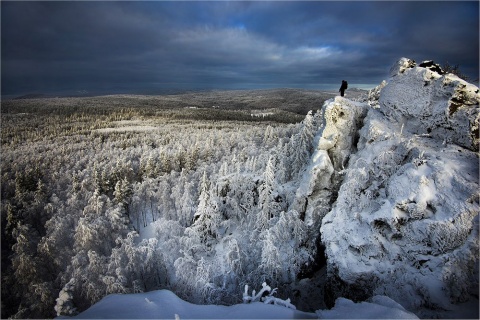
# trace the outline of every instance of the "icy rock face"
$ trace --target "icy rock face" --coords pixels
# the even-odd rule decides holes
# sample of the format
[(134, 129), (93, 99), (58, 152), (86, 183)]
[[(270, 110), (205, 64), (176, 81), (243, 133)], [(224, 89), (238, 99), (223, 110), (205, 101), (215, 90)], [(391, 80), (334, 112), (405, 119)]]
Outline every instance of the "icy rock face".
[(400, 74), (404, 73), (407, 69), (414, 68), (416, 65), (415, 61), (404, 57), (399, 60), (391, 67), (390, 72), (390, 76), (393, 77)]
[(382, 82), (382, 83), (373, 89), (369, 91), (368, 96), (368, 100), (367, 102), (371, 107), (376, 108), (380, 108), (379, 103), (378, 101), (380, 97), (380, 93), (383, 88), (384, 87), (388, 84), (387, 83), (384, 79)]
[[(326, 247), (328, 282), (326, 295), (332, 305), (336, 298), (343, 296), (358, 302), (374, 295), (386, 295), (421, 316), (441, 316), (440, 310), (454, 310), (457, 304), (478, 296), (479, 204), (479, 155), (474, 145), (479, 139), (471, 134), (476, 122), (478, 126), (478, 88), (452, 75), (440, 75), (428, 69), (412, 66), (411, 60), (405, 59), (391, 69), (397, 71), (388, 83), (377, 89), (378, 105), (373, 101), (368, 104), (351, 106), (347, 99), (330, 100), (325, 112), (326, 124), (318, 147), (327, 149), (335, 169), (334, 176), (343, 169), (344, 176), (332, 209), (323, 218), (320, 231), (323, 243)], [(346, 143), (357, 139), (346, 123), (342, 126), (340, 111), (357, 108), (369, 109), (366, 117), (357, 117), (364, 124), (358, 132), (358, 144)], [(457, 95), (462, 102), (452, 113), (450, 105)], [(349, 138), (343, 137), (339, 143), (337, 131), (348, 132)], [(327, 116), (328, 109), (336, 110), (336, 116)]]
[(325, 126), (318, 144), (317, 149), (322, 150), (327, 150), (333, 164), (335, 170), (340, 170), (346, 167), (351, 151), (354, 151), (357, 137), (356, 133), (361, 126), (362, 122), (367, 110), (365, 104), (359, 103), (341, 97), (337, 97), (332, 100), (325, 101), (324, 112)]
[(305, 174), (297, 191), (294, 208), (300, 212), (305, 212), (305, 223), (317, 231), (324, 216), (331, 208), (331, 202), (332, 194), (337, 192), (340, 183), (342, 178), (340, 171), (345, 168), (351, 153), (355, 148), (356, 140), (358, 137), (355, 133), (362, 127), (362, 120), (366, 114), (367, 108), (366, 104), (348, 100), (341, 97), (336, 97), (325, 102), (322, 110), (324, 122), (320, 131), (315, 140), (317, 144)]
[(384, 114), (407, 126), (411, 132), (418, 134), (428, 134), (436, 139), (443, 139), (447, 142), (456, 144), (472, 150), (478, 151), (479, 135), (479, 112), (480, 95), (478, 87), (472, 85), (452, 74), (444, 74), (438, 65), (428, 60), (419, 65), (425, 67), (415, 67), (415, 63), (411, 60), (402, 57), (391, 69), (391, 78), (388, 84), (383, 87), (378, 101), (380, 109)]

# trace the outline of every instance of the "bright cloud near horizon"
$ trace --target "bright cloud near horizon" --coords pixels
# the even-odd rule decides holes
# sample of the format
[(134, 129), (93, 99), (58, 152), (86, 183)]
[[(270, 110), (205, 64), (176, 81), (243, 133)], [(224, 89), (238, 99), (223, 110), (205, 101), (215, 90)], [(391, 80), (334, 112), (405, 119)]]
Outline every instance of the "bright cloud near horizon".
[(159, 93), (165, 90), (238, 89), (275, 88), (282, 87), (316, 89), (336, 89), (345, 78), (351, 86), (370, 88), (388, 78), (388, 69), (399, 57), (408, 57), (419, 61), (431, 59), (439, 63), (459, 64), (462, 72), (477, 82), (479, 71), (479, 1), (424, 2), (348, 1), (225, 1), (203, 2), (138, 1), (134, 2), (113, 1), (99, 2), (67, 1), (51, 2), (39, 1), (27, 2), (1, 1), (1, 56), (2, 97), (34, 93), (57, 94), (84, 91), (95, 93)]

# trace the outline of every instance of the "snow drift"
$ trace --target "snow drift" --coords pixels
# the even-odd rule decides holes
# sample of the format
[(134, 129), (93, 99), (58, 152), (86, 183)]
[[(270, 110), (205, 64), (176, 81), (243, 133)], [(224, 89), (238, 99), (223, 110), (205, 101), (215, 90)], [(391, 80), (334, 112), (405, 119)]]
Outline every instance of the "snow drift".
[[(478, 134), (480, 97), (478, 88), (451, 74), (444, 74), (438, 66), (431, 62), (422, 63), (425, 67), (416, 66), (414, 61), (402, 57), (391, 69), (391, 78), (370, 92), (368, 102), (357, 103), (338, 97), (325, 103), (324, 110), (326, 123), (317, 148), (328, 152), (335, 171), (332, 176), (341, 175), (342, 180), (336, 201), (321, 223), (321, 237), (326, 249), (328, 265), (327, 305), (331, 306), (337, 297), (346, 297), (358, 302), (374, 295), (386, 295), (421, 316), (436, 316), (457, 308), (457, 304), (478, 298), (478, 215), (479, 209), (478, 184)], [(470, 312), (478, 317), (478, 304)], [(354, 132), (360, 122), (361, 130)]]
[(319, 310), (315, 313), (303, 312), (284, 307), (258, 302), (247, 304), (239, 304), (231, 306), (205, 305), (196, 305), (183, 301), (170, 291), (166, 290), (158, 290), (146, 293), (120, 295), (114, 294), (107, 296), (87, 310), (79, 314), (74, 318), (85, 319), (97, 318), (108, 319), (135, 319), (139, 318), (146, 319), (315, 319), (319, 318), (338, 319), (354, 318), (365, 319), (418, 319), (415, 315), (405, 310), (402, 306), (385, 296), (377, 296), (372, 298), (370, 302), (355, 303), (350, 300), (342, 298), (338, 300), (336, 306), (330, 310)]

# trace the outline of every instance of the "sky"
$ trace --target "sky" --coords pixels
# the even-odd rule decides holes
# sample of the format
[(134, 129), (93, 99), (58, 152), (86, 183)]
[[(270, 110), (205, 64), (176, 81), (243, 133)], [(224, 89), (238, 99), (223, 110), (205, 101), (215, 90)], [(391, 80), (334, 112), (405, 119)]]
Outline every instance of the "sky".
[(338, 89), (343, 78), (349, 82), (349, 87), (369, 89), (388, 79), (389, 68), (401, 57), (408, 57), (416, 61), (433, 60), (438, 63), (458, 64), (462, 72), (477, 82), (479, 71), (479, 2), (439, 1), (217, 1), (105, 1), (31, 1), (1, 1), (1, 83), (2, 97), (6, 97), (33, 93), (54, 94), (68, 94), (83, 92), (103, 94), (118, 93), (154, 94), (169, 90), (238, 89), (277, 88)]

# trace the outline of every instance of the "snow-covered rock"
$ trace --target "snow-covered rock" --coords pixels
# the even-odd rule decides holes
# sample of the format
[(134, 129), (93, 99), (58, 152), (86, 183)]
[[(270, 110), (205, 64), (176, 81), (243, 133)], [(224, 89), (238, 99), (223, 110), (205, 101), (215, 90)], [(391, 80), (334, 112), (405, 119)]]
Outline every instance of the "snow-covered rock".
[[(331, 195), (331, 177), (334, 171), (332, 163), (326, 150), (316, 150), (311, 160), (310, 167), (305, 174), (306, 178), (302, 182), (296, 193), (296, 210), (300, 212), (305, 212), (305, 218), (304, 220), (308, 226), (313, 226), (315, 222), (319, 223), (322, 217), (331, 209), (327, 202)], [(317, 201), (315, 205), (308, 206), (309, 211), (306, 211), (308, 199), (316, 199)]]
[(305, 221), (308, 226), (318, 229), (323, 217), (331, 208), (331, 195), (336, 193), (342, 180), (342, 171), (348, 162), (351, 152), (355, 151), (355, 147), (358, 137), (356, 133), (361, 127), (367, 110), (366, 104), (349, 100), (342, 97), (336, 97), (325, 102), (322, 112), (323, 123), (319, 132), (315, 138), (316, 146), (296, 194), (295, 210), (305, 213)]
[(392, 72), (398, 70), (396, 74), (391, 74), (392, 78), (381, 90), (381, 94), (379, 98), (380, 111), (393, 120), (406, 126), (410, 132), (418, 134), (427, 134), (436, 139), (446, 140), (446, 142), (453, 143), (469, 149), (478, 151), (479, 117), (479, 111), (480, 95), (478, 87), (474, 86), (452, 74), (442, 74), (438, 72), (439, 67), (433, 69), (434, 63), (421, 63), (427, 67), (415, 67), (411, 60), (403, 58), (392, 68)]
[(356, 133), (362, 125), (362, 120), (366, 113), (366, 108), (365, 104), (353, 101), (340, 97), (327, 101), (323, 110), (324, 114), (323, 118), (325, 122), (325, 125), (317, 149), (322, 150), (327, 150), (331, 158), (334, 167), (337, 171), (345, 168), (351, 152), (355, 150), (356, 139), (357, 139)]
[(376, 87), (368, 92), (367, 99), (367, 101), (366, 102), (370, 105), (369, 106), (374, 108), (378, 108), (380, 107), (379, 104), (378, 99), (379, 101), (381, 91), (387, 84), (387, 83), (384, 79), (381, 84)]
[(403, 73), (407, 70), (411, 68), (414, 68), (416, 65), (415, 61), (404, 57), (400, 59), (391, 67), (390, 72), (390, 77), (394, 77), (395, 76)]
[[(450, 74), (443, 75), (424, 67), (416, 67), (412, 60), (402, 58), (391, 70), (392, 79), (376, 88), (372, 101), (361, 106), (340, 98), (326, 102), (325, 110), (339, 110), (334, 116), (325, 115), (326, 123), (322, 136), (327, 141), (336, 141), (332, 144), (320, 139), (322, 148), (327, 148), (335, 170), (334, 177), (340, 169), (344, 173), (336, 202), (322, 220), (321, 233), (328, 261), (329, 292), (331, 306), (337, 297), (345, 297), (359, 301), (378, 294), (388, 296), (420, 316), (442, 315), (441, 310), (454, 310), (459, 303), (478, 298), (479, 201), (478, 106), (479, 99), (478, 88)], [(358, 118), (342, 126), (341, 112), (346, 115), (348, 110)], [(353, 143), (338, 143), (337, 134), (349, 134), (341, 140)], [(347, 127), (354, 123), (363, 125), (359, 131)], [(367, 116), (357, 110), (368, 109)], [(337, 130), (328, 129), (339, 126)]]

